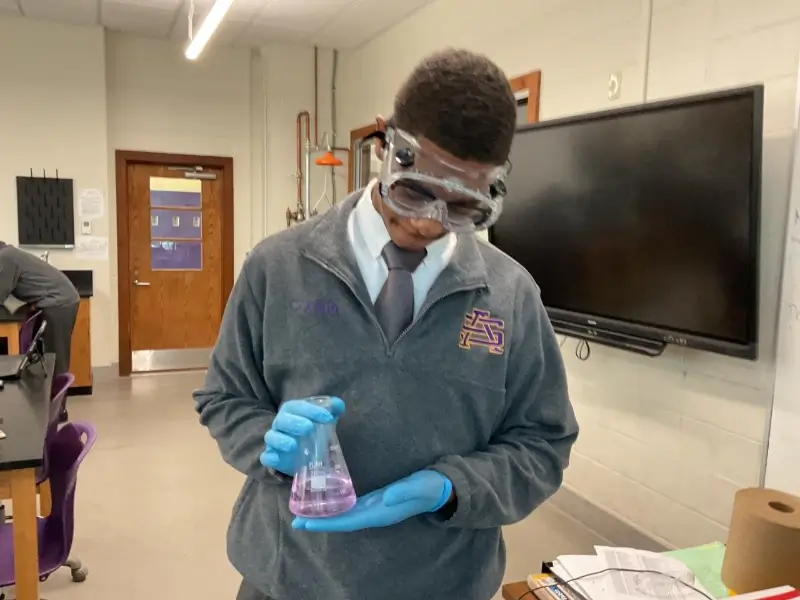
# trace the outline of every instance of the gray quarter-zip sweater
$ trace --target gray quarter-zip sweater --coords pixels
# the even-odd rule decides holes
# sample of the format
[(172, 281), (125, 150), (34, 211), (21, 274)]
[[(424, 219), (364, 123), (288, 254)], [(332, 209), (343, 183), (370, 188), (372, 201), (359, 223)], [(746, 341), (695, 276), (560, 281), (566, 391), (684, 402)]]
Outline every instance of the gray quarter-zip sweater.
[[(469, 235), (460, 236), (452, 260), (434, 284), (413, 325), (391, 346), (383, 335), (347, 237), (347, 219), (361, 193), (356, 193), (320, 217), (265, 239), (248, 257), (228, 303), (203, 389), (195, 392), (196, 410), (218, 444), (224, 459), (248, 477), (233, 510), (228, 536), (229, 559), (247, 581), (276, 600), (432, 600), (444, 597), (465, 600), (489, 600), (499, 587), (505, 568), (505, 551), (500, 527), (523, 519), (559, 488), (578, 429), (569, 400), (561, 354), (531, 275), (503, 253)], [(293, 530), (288, 506), (291, 481), (271, 475), (259, 462), (265, 435), (282, 402), (317, 394), (340, 395), (348, 408), (337, 425), (338, 438), (359, 496), (426, 468), (436, 469), (453, 481), (458, 510), (448, 519), (436, 514), (418, 516), (394, 526), (351, 533), (324, 534)]]

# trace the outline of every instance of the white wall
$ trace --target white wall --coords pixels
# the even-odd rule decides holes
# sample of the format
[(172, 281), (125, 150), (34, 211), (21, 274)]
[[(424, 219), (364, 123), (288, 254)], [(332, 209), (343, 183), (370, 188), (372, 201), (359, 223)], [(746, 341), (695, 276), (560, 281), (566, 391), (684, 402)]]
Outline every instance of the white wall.
[[(76, 192), (82, 188), (109, 188), (106, 141), (107, 137), (105, 83), (104, 32), (99, 28), (81, 28), (0, 18), (0, 239), (13, 244), (18, 242), (15, 176), (29, 174), (31, 167), (38, 176), (44, 168), (48, 175), (54, 175), (57, 168), (62, 177), (73, 178)], [(71, 251), (51, 250), (50, 263), (62, 269), (92, 269), (94, 273), (95, 296), (92, 301), (92, 343), (95, 360), (106, 361), (108, 356), (116, 352), (116, 342), (105, 335), (113, 322), (116, 306), (112, 293), (110, 264), (77, 260)], [(95, 224), (95, 235), (108, 235), (111, 229), (107, 217)]]
[[(98, 188), (105, 191), (109, 202), (105, 217), (94, 225), (93, 234), (109, 236), (109, 262), (77, 261), (72, 251), (51, 251), (51, 263), (60, 268), (85, 268), (94, 270), (95, 286), (92, 315), (93, 365), (102, 367), (117, 362), (118, 331), (114, 152), (118, 149), (234, 157), (234, 196), (235, 268), (237, 272), (248, 250), (267, 234), (285, 229), (285, 209), (295, 204), (295, 114), (301, 110), (313, 111), (313, 48), (274, 45), (260, 50), (231, 49), (212, 44), (196, 63), (184, 60), (180, 45), (85, 28), (0, 17), (0, 240), (17, 243), (15, 175), (26, 175), (31, 167), (75, 179), (75, 189)], [(330, 128), (331, 51), (320, 50), (319, 86), (320, 136)], [(315, 203), (322, 190), (322, 170), (314, 168), (312, 180), (312, 199)], [(339, 192), (347, 186), (340, 169)]]
[[(248, 234), (235, 236), (235, 262), (237, 270), (250, 246), (250, 227), (252, 211), (251, 180), (251, 54), (249, 50), (213, 47), (195, 63), (188, 63), (176, 44), (111, 33), (106, 36), (106, 82), (108, 113), (109, 181), (114, 181), (114, 151), (118, 149), (202, 155), (228, 156), (234, 159), (234, 231)], [(113, 188), (109, 193), (113, 205), (115, 196)]]
[[(267, 119), (266, 162), (268, 166), (267, 179), (267, 234), (271, 234), (286, 228), (286, 208), (296, 208), (296, 115), (304, 109), (313, 113), (314, 59), (313, 48), (293, 45), (275, 44), (261, 49), (261, 58), (267, 85)], [(332, 50), (319, 50), (319, 143), (323, 143), (323, 134), (331, 131), (331, 118), (330, 109), (332, 66)], [(317, 168), (312, 162), (312, 186), (311, 201), (312, 207), (320, 200), (323, 191), (324, 177), (328, 176), (328, 197), (332, 198), (332, 188), (328, 169)], [(342, 199), (346, 193), (347, 181), (347, 170), (343, 167), (336, 170), (336, 180), (338, 199)], [(348, 130), (343, 130), (344, 134), (338, 137), (337, 146), (347, 147), (349, 143)], [(323, 200), (317, 209), (322, 213), (328, 206)], [(314, 142), (314, 126), (312, 121), (312, 145)], [(340, 159), (345, 160), (344, 153), (337, 153)]]
[[(766, 82), (761, 299), (761, 361), (753, 363), (672, 347), (662, 358), (650, 359), (595, 346), (590, 361), (582, 363), (573, 356), (573, 341), (563, 346), (572, 397), (583, 429), (566, 482), (575, 491), (670, 545), (682, 546), (724, 538), (736, 488), (760, 484), (766, 423), (774, 382), (774, 331), (788, 192), (791, 130), (800, 38), (800, 2), (792, 0), (654, 0), (648, 60), (648, 0), (503, 0), (475, 3), (465, 12), (460, 0), (439, 0), (363, 47), (343, 56), (339, 118), (341, 132), (368, 123), (377, 113), (390, 114), (394, 92), (413, 66), (427, 53), (445, 46), (462, 46), (486, 53), (512, 76), (540, 68), (542, 72), (541, 119), (545, 119), (643, 101), (647, 82), (647, 100), (754, 82)], [(608, 101), (606, 82), (612, 71), (623, 71), (622, 100)]]

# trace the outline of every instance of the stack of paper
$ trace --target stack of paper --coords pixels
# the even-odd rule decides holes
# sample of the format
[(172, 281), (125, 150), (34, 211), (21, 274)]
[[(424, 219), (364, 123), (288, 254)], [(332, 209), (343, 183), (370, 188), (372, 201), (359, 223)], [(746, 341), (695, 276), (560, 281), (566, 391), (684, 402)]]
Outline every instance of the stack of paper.
[(589, 600), (707, 600), (706, 591), (686, 565), (674, 558), (650, 552), (632, 549), (596, 546), (597, 555), (561, 556), (553, 563), (552, 572)]

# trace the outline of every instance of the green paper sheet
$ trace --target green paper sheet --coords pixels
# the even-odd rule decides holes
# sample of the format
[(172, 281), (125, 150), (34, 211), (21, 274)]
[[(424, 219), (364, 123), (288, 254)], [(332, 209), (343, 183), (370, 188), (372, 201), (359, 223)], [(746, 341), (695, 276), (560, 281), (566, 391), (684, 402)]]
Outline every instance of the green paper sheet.
[(691, 548), (665, 552), (665, 556), (670, 556), (679, 560), (687, 566), (694, 574), (700, 584), (715, 598), (728, 598), (728, 588), (722, 583), (721, 572), (725, 548), (721, 542), (713, 543)]

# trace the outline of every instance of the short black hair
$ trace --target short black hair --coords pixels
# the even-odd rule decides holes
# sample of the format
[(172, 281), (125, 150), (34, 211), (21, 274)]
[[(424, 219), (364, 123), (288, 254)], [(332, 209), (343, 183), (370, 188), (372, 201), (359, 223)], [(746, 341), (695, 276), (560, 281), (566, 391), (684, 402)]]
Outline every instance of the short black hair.
[(501, 69), (486, 56), (462, 49), (445, 49), (428, 56), (415, 68), (400, 89), (395, 98), (392, 124), (416, 136), (422, 136), (458, 158), (489, 164), (502, 165), (507, 161), (516, 127), (517, 112), (515, 99), (507, 78)]

